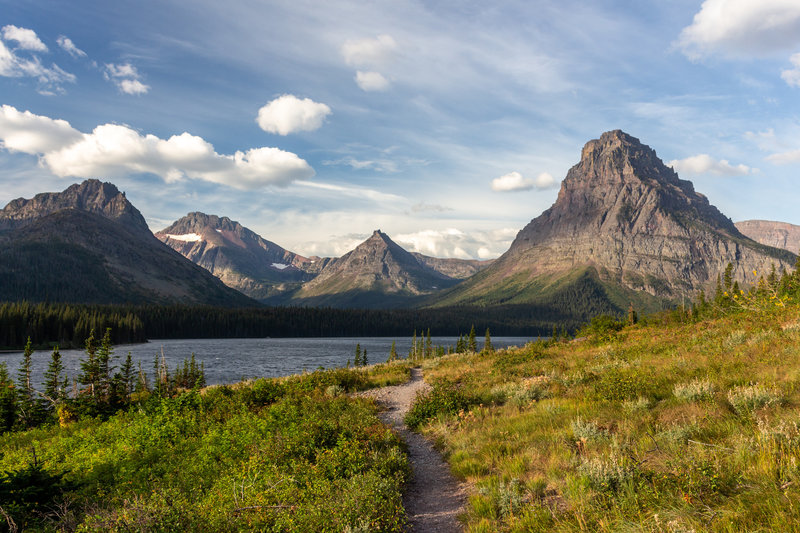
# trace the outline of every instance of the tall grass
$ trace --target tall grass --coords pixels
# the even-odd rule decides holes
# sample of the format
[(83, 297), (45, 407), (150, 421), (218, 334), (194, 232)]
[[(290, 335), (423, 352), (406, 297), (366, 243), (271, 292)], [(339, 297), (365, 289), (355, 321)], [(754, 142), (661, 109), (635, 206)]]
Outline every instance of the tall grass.
[(481, 399), (458, 412), (441, 412), (424, 420), (420, 428), (441, 443), (455, 473), (473, 486), (467, 517), (467, 531), (650, 531), (654, 532), (725, 531), (800, 531), (800, 453), (800, 308), (791, 304), (757, 313), (741, 313), (691, 324), (662, 324), (628, 326), (611, 335), (595, 336), (579, 342), (531, 345), (494, 354), (446, 357), (426, 366), (426, 378)]

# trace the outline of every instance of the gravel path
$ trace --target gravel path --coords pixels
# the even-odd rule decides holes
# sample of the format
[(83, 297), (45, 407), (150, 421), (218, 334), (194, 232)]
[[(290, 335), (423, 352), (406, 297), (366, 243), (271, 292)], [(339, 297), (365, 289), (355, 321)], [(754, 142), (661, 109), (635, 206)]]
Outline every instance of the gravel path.
[(453, 533), (460, 532), (464, 529), (456, 517), (465, 511), (466, 490), (463, 484), (458, 482), (452, 475), (447, 464), (433, 447), (431, 443), (419, 434), (409, 431), (403, 420), (418, 391), (428, 390), (429, 386), (423, 381), (421, 370), (414, 368), (410, 380), (406, 384), (375, 389), (360, 394), (374, 398), (387, 409), (379, 414), (383, 421), (393, 427), (407, 443), (413, 473), (403, 501), (411, 526), (411, 530), (418, 532)]

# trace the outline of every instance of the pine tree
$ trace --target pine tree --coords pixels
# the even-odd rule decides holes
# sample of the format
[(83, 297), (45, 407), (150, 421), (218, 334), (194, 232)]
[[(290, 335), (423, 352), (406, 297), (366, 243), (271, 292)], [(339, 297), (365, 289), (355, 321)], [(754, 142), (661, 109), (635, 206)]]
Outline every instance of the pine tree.
[(487, 327), (485, 335), (484, 352), (490, 354), (494, 353), (494, 350), (491, 339), (490, 329)]
[(55, 346), (51, 355), (51, 359), (45, 374), (45, 394), (46, 398), (54, 407), (63, 401), (65, 393), (61, 379), (61, 374), (64, 370), (64, 366), (61, 357), (58, 346)]
[(409, 359), (414, 360), (416, 360), (417, 356), (417, 339), (416, 330), (414, 330), (412, 341), (411, 349), (409, 353)]
[(111, 375), (113, 371), (113, 366), (111, 366), (111, 361), (113, 354), (111, 335), (111, 329), (107, 327), (97, 352), (98, 388), (98, 392), (103, 401), (107, 403), (111, 395)]
[(0, 434), (12, 429), (17, 418), (17, 394), (13, 382), (8, 373), (7, 367), (5, 362), (0, 363)]
[(97, 358), (97, 344), (94, 335), (94, 330), (92, 329), (85, 343), (87, 358), (80, 361), (81, 373), (78, 378), (78, 382), (86, 387), (83, 392), (95, 398), (96, 390), (98, 385), (100, 369)]
[(426, 337), (425, 346), (425, 357), (431, 357), (433, 354), (432, 346), (432, 342), (430, 328), (428, 328)]
[(122, 387), (121, 391), (124, 396), (125, 401), (129, 400), (134, 387), (135, 371), (132, 359), (131, 352), (128, 352), (127, 356), (121, 368), (120, 373)]
[(354, 363), (352, 364), (356, 367), (358, 367), (362, 366), (361, 351), (360, 343), (357, 343), (357, 345), (355, 351)]
[(367, 351), (365, 347), (362, 352), (362, 359), (361, 357), (362, 366), (368, 366)]
[(633, 304), (631, 301), (628, 311), (628, 325), (631, 326), (637, 323), (638, 321), (638, 317), (636, 312), (633, 306)]
[(20, 364), (17, 375), (17, 393), (18, 399), (17, 408), (20, 419), (24, 428), (32, 427), (36, 422), (36, 411), (37, 403), (34, 396), (34, 391), (31, 380), (32, 366), (32, 356), (34, 352), (32, 348), (31, 338), (28, 337), (23, 354), (23, 358)]
[(733, 263), (729, 262), (724, 272), (723, 281), (724, 290), (730, 294), (732, 287), (733, 279), (732, 281)]
[(469, 352), (477, 352), (477, 348), (475, 328), (473, 324), (470, 332), (468, 341), (468, 345), (467, 347)]
[(397, 341), (393, 340), (391, 346), (388, 361), (389, 362), (395, 361), (397, 358), (396, 346), (396, 342)]

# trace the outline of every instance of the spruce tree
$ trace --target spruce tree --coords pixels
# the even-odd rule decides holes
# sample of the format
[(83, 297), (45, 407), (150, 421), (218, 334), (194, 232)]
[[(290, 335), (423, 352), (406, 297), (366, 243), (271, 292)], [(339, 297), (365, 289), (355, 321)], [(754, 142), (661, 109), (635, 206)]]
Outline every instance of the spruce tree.
[(97, 344), (94, 335), (94, 330), (92, 329), (85, 343), (87, 358), (81, 359), (80, 363), (81, 373), (78, 378), (78, 382), (86, 387), (82, 392), (94, 398), (98, 384), (100, 370), (97, 358)]
[(24, 428), (31, 427), (36, 423), (36, 403), (31, 379), (32, 367), (32, 356), (34, 352), (32, 348), (31, 338), (28, 337), (23, 354), (23, 358), (20, 364), (17, 375), (17, 388), (16, 388), (18, 399), (17, 408), (20, 420)]
[(396, 346), (396, 342), (397, 341), (393, 340), (391, 345), (390, 352), (388, 360), (388, 362), (395, 361), (397, 358)]
[(490, 354), (494, 353), (494, 350), (491, 339), (490, 329), (487, 327), (485, 335), (484, 352)]
[(111, 364), (113, 353), (111, 337), (111, 329), (107, 327), (97, 352), (98, 385), (100, 398), (107, 403), (111, 395), (111, 377), (114, 368)]
[(360, 343), (357, 343), (357, 345), (355, 351), (354, 363), (353, 363), (355, 367), (359, 367), (362, 366), (361, 351)]
[(10, 431), (13, 427), (17, 418), (17, 396), (13, 382), (8, 373), (7, 367), (5, 362), (0, 363), (0, 433)]
[(63, 401), (65, 393), (62, 385), (61, 374), (64, 370), (64, 366), (61, 357), (58, 346), (55, 346), (51, 355), (51, 359), (45, 374), (45, 395), (47, 400), (51, 402), (54, 407)]
[(474, 325), (473, 325), (470, 332), (468, 341), (468, 345), (467, 347), (469, 352), (477, 352), (477, 346), (475, 329)]
[(431, 357), (433, 354), (432, 346), (432, 342), (430, 328), (428, 328), (426, 337), (425, 346), (425, 357)]
[(365, 347), (362, 352), (362, 356), (361, 360), (362, 366), (368, 366), (367, 351)]
[(135, 371), (132, 359), (131, 352), (128, 352), (127, 356), (120, 370), (121, 383), (122, 385), (121, 391), (124, 396), (124, 400), (128, 401), (132, 392), (133, 392), (135, 376)]

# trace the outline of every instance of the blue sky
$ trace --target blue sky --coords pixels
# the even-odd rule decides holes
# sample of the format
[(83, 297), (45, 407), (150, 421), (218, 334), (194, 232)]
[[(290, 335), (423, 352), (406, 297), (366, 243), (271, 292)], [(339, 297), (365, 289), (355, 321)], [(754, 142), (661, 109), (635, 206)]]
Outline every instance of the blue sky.
[(795, 184), (800, 165), (800, 3), (795, 0), (677, 0), (669, 2), (571, 1), (428, 2), (397, 0), (364, 2), (248, 1), (0, 1), (0, 203), (46, 191), (56, 191), (89, 177), (113, 181), (142, 212), (155, 232), (192, 210), (228, 216), (287, 248), (302, 254), (341, 255), (379, 227), (408, 249), (443, 257), (494, 258), (506, 250), (517, 231), (552, 204), (567, 170), (578, 161), (582, 145), (609, 129), (621, 129), (641, 139), (733, 220), (760, 218), (800, 224), (800, 188)]

